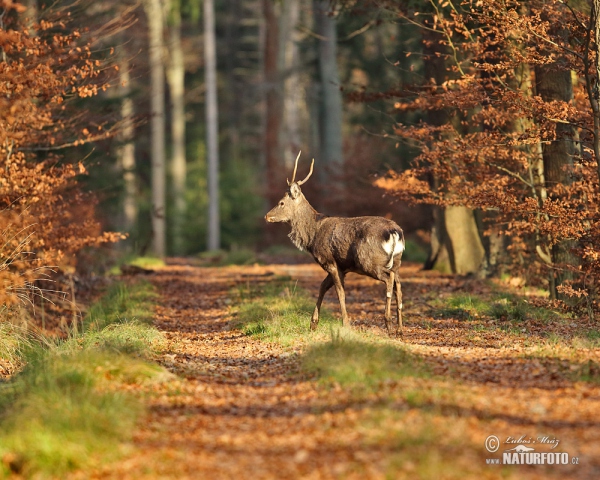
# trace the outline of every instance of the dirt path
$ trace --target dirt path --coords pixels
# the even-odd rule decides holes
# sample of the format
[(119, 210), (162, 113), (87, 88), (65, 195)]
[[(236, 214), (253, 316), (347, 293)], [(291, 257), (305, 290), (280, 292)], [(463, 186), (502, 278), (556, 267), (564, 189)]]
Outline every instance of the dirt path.
[[(409, 455), (432, 455), (426, 440), (414, 446), (386, 441), (373, 433), (371, 400), (357, 403), (342, 390), (321, 388), (298, 372), (294, 356), (279, 346), (259, 341), (230, 328), (229, 306), (232, 289), (255, 280), (267, 272), (291, 276), (316, 295), (323, 273), (314, 265), (250, 267), (202, 268), (174, 264), (151, 276), (160, 294), (155, 324), (168, 338), (169, 348), (162, 363), (180, 378), (149, 391), (150, 412), (134, 437), (134, 446), (124, 460), (97, 474), (100, 478), (254, 479), (331, 478), (498, 478), (507, 474), (515, 478), (600, 478), (600, 388), (594, 384), (568, 381), (543, 362), (527, 356), (527, 343), (536, 340), (538, 332), (507, 333), (491, 329), (476, 331), (465, 321), (434, 318), (426, 301), (435, 293), (481, 289), (477, 282), (465, 282), (407, 267), (403, 284), (407, 316), (405, 343), (433, 366), (434, 378), (406, 380), (436, 400), (432, 408), (413, 407), (405, 402), (391, 407), (403, 411), (397, 428), (410, 430), (426, 409), (429, 421), (451, 439), (440, 448), (456, 453), (456, 463), (447, 475), (415, 471), (415, 464), (405, 460), (389, 477), (390, 458), (402, 451)], [(580, 465), (553, 468), (519, 466), (507, 473), (501, 466), (485, 466), (485, 459), (493, 456), (483, 449), (484, 440), (492, 434), (500, 438), (543, 435), (560, 440), (559, 450), (578, 457)], [(383, 335), (381, 287), (372, 281), (356, 276), (348, 278), (348, 308), (355, 328)], [(325, 299), (334, 312), (338, 311), (334, 294)], [(598, 351), (587, 351), (587, 355), (598, 356)], [(405, 384), (389, 387), (403, 389)]]

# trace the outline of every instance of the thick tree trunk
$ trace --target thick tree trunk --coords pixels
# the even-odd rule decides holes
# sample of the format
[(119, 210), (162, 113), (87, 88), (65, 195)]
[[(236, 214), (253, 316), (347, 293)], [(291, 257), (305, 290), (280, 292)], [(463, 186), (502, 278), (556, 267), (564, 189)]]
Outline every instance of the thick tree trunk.
[[(320, 170), (325, 174), (330, 173), (334, 175), (340, 173), (343, 163), (342, 140), (342, 131), (343, 111), (337, 60), (337, 42), (336, 19), (331, 10), (331, 2), (327, 0), (314, 0), (315, 31), (319, 37), (318, 44), (319, 70), (321, 87), (320, 91), (321, 99), (320, 117), (321, 143), (320, 153), (323, 163), (329, 168)], [(322, 180), (329, 180), (326, 176)]]
[[(572, 183), (573, 158), (575, 151), (575, 137), (576, 133), (572, 125), (564, 123), (556, 123), (555, 141), (545, 142), (542, 146), (543, 165), (546, 188), (549, 198), (559, 198), (555, 188), (560, 185), (568, 185)], [(571, 71), (560, 67), (557, 63), (537, 67), (535, 68), (537, 94), (541, 96), (543, 100), (548, 102), (558, 100), (569, 102), (573, 99), (573, 89)], [(574, 246), (573, 240), (562, 240), (552, 247), (551, 255), (553, 271), (550, 272), (550, 293), (552, 298), (560, 298), (556, 288), (564, 282), (573, 278), (572, 272), (567, 268), (578, 263), (577, 257), (571, 251)]]
[(462, 274), (477, 273), (480, 269), (485, 256), (485, 251), (481, 239), (473, 210), (462, 206), (449, 206), (444, 210), (445, 225), (451, 248), (449, 250), (451, 264), (453, 273)]
[(216, 250), (220, 248), (220, 226), (219, 203), (219, 162), (218, 139), (218, 117), (216, 52), (214, 5), (213, 0), (204, 0), (204, 36), (206, 91), (206, 110), (208, 182), (209, 207), (208, 214), (208, 250)]
[(169, 28), (169, 60), (167, 75), (171, 100), (171, 138), (172, 148), (171, 165), (172, 185), (174, 204), (174, 212), (172, 220), (172, 228), (173, 250), (175, 254), (183, 254), (183, 226), (185, 221), (186, 205), (185, 199), (186, 181), (185, 121), (185, 69), (183, 51), (181, 40), (181, 15), (179, 2), (175, 2), (172, 10)]
[(165, 109), (164, 105), (165, 85), (163, 50), (164, 45), (163, 36), (164, 19), (161, 0), (145, 0), (144, 5), (148, 21), (149, 35), (149, 50), (151, 77), (151, 138), (152, 186), (152, 203), (153, 253), (160, 257), (165, 257), (166, 251), (165, 192), (166, 188), (165, 171)]

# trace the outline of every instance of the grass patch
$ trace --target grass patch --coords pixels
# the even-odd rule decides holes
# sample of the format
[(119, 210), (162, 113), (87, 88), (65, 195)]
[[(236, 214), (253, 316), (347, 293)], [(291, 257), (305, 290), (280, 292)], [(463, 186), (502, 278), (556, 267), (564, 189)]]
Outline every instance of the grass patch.
[(143, 323), (151, 323), (153, 314), (153, 301), (157, 296), (151, 284), (146, 281), (140, 281), (133, 284), (128, 285), (122, 282), (117, 282), (111, 285), (100, 299), (89, 308), (84, 320), (84, 331), (98, 331), (109, 325), (129, 322), (134, 319), (138, 322)]
[(59, 341), (46, 340), (29, 346), (24, 352), (22, 359), (27, 366), (9, 382), (0, 386), (0, 433), (2, 440), (0, 447), (0, 476), (7, 477), (15, 473), (27, 477), (48, 477), (59, 478), (76, 469), (92, 468), (117, 458), (123, 449), (143, 408), (140, 400), (120, 389), (125, 385), (136, 385), (159, 381), (169, 376), (162, 368), (147, 361), (162, 344), (161, 334), (149, 325), (153, 292), (150, 284), (142, 283), (128, 286), (121, 284), (113, 285), (99, 302), (93, 306), (84, 322), (84, 333)]
[(325, 309), (321, 309), (319, 328), (316, 333), (309, 330), (311, 318), (316, 301), (287, 277), (279, 277), (264, 285), (258, 286), (244, 287), (238, 291), (241, 302), (238, 308), (234, 324), (246, 334), (258, 336), (259, 338), (287, 345), (306, 342), (310, 339), (323, 338), (328, 326), (332, 326), (340, 323)]
[(0, 361), (4, 369), (10, 372), (18, 370), (23, 364), (23, 359), (26, 351), (30, 349), (32, 345), (32, 338), (25, 328), (15, 325), (9, 321), (0, 318)]
[(305, 347), (300, 359), (300, 365), (304, 371), (317, 377), (327, 384), (335, 384), (346, 387), (356, 393), (360, 391), (366, 392), (375, 391), (382, 383), (399, 380), (407, 376), (424, 376), (428, 373), (424, 363), (417, 357), (409, 352), (399, 343), (366, 334), (360, 334), (341, 326), (341, 322), (324, 309), (321, 310), (319, 327), (316, 332), (309, 331), (310, 321), (316, 300), (310, 297), (287, 278), (277, 278), (272, 281), (259, 287), (254, 286), (241, 289), (239, 293), (241, 303), (238, 308), (235, 323), (245, 334), (286, 345), (301, 345)]
[(487, 317), (500, 321), (521, 322), (528, 320), (539, 320), (546, 323), (554, 321), (561, 321), (565, 319), (565, 315), (549, 309), (534, 305), (516, 295), (500, 294), (487, 299), (472, 295), (458, 294), (438, 302), (438, 315), (443, 318), (451, 318), (470, 321)]
[(121, 269), (119, 265), (128, 265), (145, 269), (151, 269), (164, 267), (165, 263), (163, 259), (157, 257), (145, 256), (136, 256), (131, 254), (127, 255), (120, 260), (119, 264), (112, 267), (108, 270), (109, 275), (121, 275), (122, 273)]
[(427, 375), (428, 371), (421, 360), (401, 346), (381, 341), (370, 341), (362, 338), (358, 335), (351, 333), (344, 335), (339, 331), (334, 333), (330, 341), (311, 345), (302, 357), (302, 366), (305, 371), (316, 375), (323, 381), (327, 383), (335, 383), (341, 386), (370, 391), (375, 389), (385, 382), (397, 381), (407, 376), (422, 376)]
[(440, 308), (439, 311), (440, 315), (444, 318), (455, 318), (461, 320), (472, 320), (483, 315), (489, 305), (480, 298), (475, 296), (467, 295), (455, 295), (448, 298)]

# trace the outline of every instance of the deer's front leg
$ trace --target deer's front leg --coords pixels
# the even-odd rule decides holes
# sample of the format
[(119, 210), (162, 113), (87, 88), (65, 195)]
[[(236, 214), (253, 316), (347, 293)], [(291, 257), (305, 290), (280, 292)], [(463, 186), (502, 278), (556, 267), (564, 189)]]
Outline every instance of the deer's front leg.
[(339, 301), (342, 315), (342, 322), (344, 326), (349, 327), (349, 321), (346, 309), (345, 301), (344, 280), (344, 275), (339, 272), (336, 267), (329, 272), (335, 286)]
[(318, 327), (320, 309), (325, 295), (328, 290), (332, 287), (334, 283), (331, 274), (328, 275), (321, 284), (317, 301), (312, 317), (310, 329), (314, 331)]

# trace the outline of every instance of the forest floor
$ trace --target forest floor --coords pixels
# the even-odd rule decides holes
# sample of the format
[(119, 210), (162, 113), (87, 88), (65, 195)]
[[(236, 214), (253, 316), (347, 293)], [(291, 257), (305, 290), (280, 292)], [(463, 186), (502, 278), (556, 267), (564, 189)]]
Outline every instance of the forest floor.
[[(599, 345), (576, 340), (586, 326), (572, 320), (531, 319), (524, 321), (482, 318), (445, 307), (439, 301), (457, 294), (490, 295), (508, 286), (420, 271), (417, 265), (402, 266), (405, 320), (404, 339), (389, 340), (423, 359), (431, 373), (382, 383), (376, 392), (363, 396), (336, 384), (327, 384), (304, 372), (298, 363), (305, 345), (282, 346), (244, 333), (234, 326), (236, 291), (257, 282), (268, 282), (278, 276), (289, 276), (315, 297), (324, 274), (316, 265), (271, 265), (239, 267), (201, 268), (176, 259), (148, 277), (159, 293), (154, 325), (166, 335), (167, 347), (159, 362), (175, 374), (177, 379), (150, 387), (138, 387), (150, 408), (134, 435), (132, 446), (123, 459), (93, 473), (94, 478), (260, 479), (385, 478), (600, 478), (600, 385), (598, 381)], [(383, 322), (383, 285), (364, 277), (349, 275), (346, 280), (347, 303), (353, 329), (363, 335), (386, 337)], [(560, 452), (568, 454), (568, 465), (524, 465), (508, 466), (488, 464), (519, 444), (535, 449), (531, 452)], [(323, 304), (339, 319), (338, 299), (332, 289)]]

